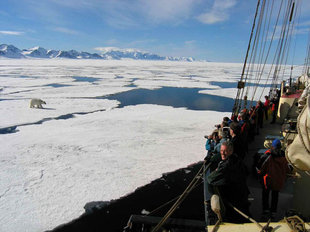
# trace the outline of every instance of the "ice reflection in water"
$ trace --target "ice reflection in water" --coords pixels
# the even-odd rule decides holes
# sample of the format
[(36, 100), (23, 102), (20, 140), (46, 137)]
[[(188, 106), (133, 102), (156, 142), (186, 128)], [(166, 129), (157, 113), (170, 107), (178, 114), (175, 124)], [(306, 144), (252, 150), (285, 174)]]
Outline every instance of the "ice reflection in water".
[(121, 103), (119, 107), (142, 104), (153, 104), (169, 106), (176, 107), (184, 107), (191, 110), (210, 110), (224, 112), (230, 112), (233, 106), (234, 100), (231, 98), (205, 94), (200, 94), (197, 92), (203, 89), (195, 88), (187, 88), (165, 87), (161, 87), (163, 88), (153, 90), (145, 89), (136, 89), (125, 92), (114, 94), (104, 98), (112, 100), (117, 100)]

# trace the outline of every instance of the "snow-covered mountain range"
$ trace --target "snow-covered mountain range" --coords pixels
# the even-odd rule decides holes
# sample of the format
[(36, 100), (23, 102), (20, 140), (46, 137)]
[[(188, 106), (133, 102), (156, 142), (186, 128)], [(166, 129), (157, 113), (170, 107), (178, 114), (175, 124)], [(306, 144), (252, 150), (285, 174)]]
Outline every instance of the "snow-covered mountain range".
[(48, 50), (44, 48), (40, 47), (35, 47), (21, 50), (13, 45), (1, 44), (0, 47), (0, 57), (13, 58), (58, 58), (81, 59), (94, 59), (117, 60), (125, 59), (144, 60), (159, 60), (182, 61), (186, 61), (191, 62), (195, 60), (194, 58), (190, 57), (172, 57), (162, 56), (134, 49), (105, 48), (100, 48), (101, 54), (96, 53), (80, 52), (73, 50), (66, 51), (58, 50)]

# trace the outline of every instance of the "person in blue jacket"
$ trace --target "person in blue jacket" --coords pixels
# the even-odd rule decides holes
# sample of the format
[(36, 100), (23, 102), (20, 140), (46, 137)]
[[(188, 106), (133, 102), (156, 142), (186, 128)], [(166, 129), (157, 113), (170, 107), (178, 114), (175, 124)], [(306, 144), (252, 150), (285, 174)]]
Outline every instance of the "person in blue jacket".
[(205, 148), (208, 152), (207, 153), (208, 156), (211, 152), (213, 152), (214, 149), (216, 145), (219, 141), (218, 132), (218, 130), (214, 130), (212, 134), (206, 137), (207, 136), (205, 136), (207, 139), (205, 146)]

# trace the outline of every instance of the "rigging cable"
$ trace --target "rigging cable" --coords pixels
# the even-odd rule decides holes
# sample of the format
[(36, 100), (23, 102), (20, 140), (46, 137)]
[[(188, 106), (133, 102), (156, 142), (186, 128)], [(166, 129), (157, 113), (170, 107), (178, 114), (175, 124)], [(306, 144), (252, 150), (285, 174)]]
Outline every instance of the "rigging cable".
[[(247, 73), (246, 77), (251, 76), (249, 77), (253, 78), (253, 73), (254, 73), (256, 56), (259, 45), (261, 34), (262, 29), (261, 29), (265, 11), (266, 1), (264, 0), (261, 8), (259, 20), (256, 31), (254, 42), (253, 44), (251, 58), (249, 62), (250, 65), (248, 66)], [(249, 89), (249, 84), (246, 89), (246, 91), (244, 99), (244, 108), (246, 108), (247, 102), (247, 97)], [(245, 84), (246, 86), (247, 79), (247, 77), (245, 80)], [(243, 97), (244, 90), (243, 88), (242, 95)], [(252, 73), (252, 75), (249, 74), (249, 72)], [(260, 53), (261, 55), (261, 51), (260, 49)], [(249, 71), (250, 69), (251, 67), (251, 71)], [(265, 22), (264, 25), (265, 27)], [(264, 33), (265, 29), (263, 32)], [(268, 10), (268, 7), (267, 8)]]
[(288, 29), (289, 24), (288, 22), (292, 6), (292, 0), (290, 0), (287, 6), (287, 9), (285, 13), (281, 32), (278, 52), (277, 56), (276, 65), (274, 72), (272, 86), (275, 90), (277, 82), (279, 78), (279, 74), (281, 69), (283, 60), (285, 53), (287, 41)]
[(309, 75), (309, 70), (310, 54), (310, 31), (309, 29), (308, 40), (307, 52), (304, 65), (303, 73)]
[[(286, 56), (286, 60), (285, 65), (286, 66), (288, 57), (288, 53), (287, 51), (288, 51), (287, 47), (291, 47), (290, 46), (292, 35), (292, 28), (294, 28), (294, 25), (295, 21), (292, 25), (291, 23), (289, 30), (291, 32), (286, 35), (290, 34), (289, 46), (285, 46), (287, 45), (283, 46), (286, 47), (283, 53), (282, 59), (280, 60), (282, 61), (277, 63), (283, 63), (283, 58)], [(262, 91), (260, 96), (259, 98), (260, 100), (262, 96), (266, 87), (268, 80), (269, 80), (272, 68), (273, 67), (276, 56), (275, 56), (269, 73)], [(290, 13), (290, 19), (292, 22), (292, 17), (294, 14), (294, 20), (296, 16), (296, 9), (293, 15), (293, 7), (291, 10), (287, 10), (288, 14)], [(278, 79), (273, 79), (272, 83), (271, 90), (276, 87), (276, 80)], [(276, 54), (279, 54), (279, 47), (280, 43), (279, 42)], [(285, 68), (282, 68), (283, 72), (283, 76), (282, 74), (283, 77), (284, 75)], [(275, 30), (274, 30), (272, 39), (272, 41), (275, 33)], [(279, 13), (278, 16), (277, 20), (278, 22), (279, 17)], [(277, 23), (276, 24), (274, 29), (277, 27)], [(278, 75), (278, 71), (274, 71), (277, 73)], [(277, 77), (277, 75), (274, 75), (274, 77)], [(288, 6), (286, 7), (289, 9), (290, 9)], [(280, 10), (282, 7), (281, 5)], [(274, 69), (277, 70), (277, 68)], [(284, 55), (285, 54), (287, 54), (287, 55)], [(267, 56), (266, 59), (267, 61)], [(269, 49), (270, 51), (270, 48)], [(269, 52), (268, 53), (269, 55)]]
[(211, 161), (207, 166), (205, 170), (205, 166), (206, 161), (205, 160), (203, 164), (191, 182), (180, 196), (178, 199), (168, 211), (160, 221), (153, 229), (152, 232), (157, 232), (168, 219), (171, 215), (184, 200), (191, 191), (192, 190), (193, 190), (198, 183), (204, 172), (204, 171), (210, 167), (211, 163)]
[[(295, 21), (295, 17), (296, 15), (294, 12), (295, 6), (295, 2), (293, 2), (292, 7), (290, 13), (289, 23), (288, 26), (288, 30), (285, 43), (283, 56), (282, 59), (281, 64), (285, 63), (284, 64), (285, 67), (287, 64), (288, 59), (289, 55), (289, 49), (291, 46), (293, 35)], [(285, 69), (282, 69), (282, 82), (285, 75)], [(283, 62), (284, 58), (285, 56), (285, 62)], [(294, 15), (294, 19), (293, 17)], [(296, 13), (296, 10), (295, 11)]]
[(235, 99), (235, 103), (234, 103), (232, 115), (236, 115), (238, 113), (240, 106), (240, 91), (242, 87), (242, 83), (245, 69), (246, 67), (248, 55), (251, 45), (252, 38), (255, 27), (255, 24), (260, 4), (260, 0), (258, 0), (255, 14), (252, 28), (250, 37), (249, 42), (245, 59), (241, 76), (241, 79), (239, 83), (238, 81), (238, 89), (237, 94)]
[[(272, 1), (272, 5), (267, 7), (267, 9), (270, 9), (269, 17), (267, 16), (268, 14), (268, 10), (267, 10), (265, 18), (266, 18), (265, 22), (264, 23), (264, 29), (262, 37), (258, 63), (257, 68), (258, 71), (256, 73), (255, 78), (253, 82), (254, 83), (253, 88), (252, 96), (250, 106), (251, 108), (253, 102), (256, 91), (260, 83), (260, 82), (262, 75), (270, 49), (270, 45), (267, 51), (267, 55), (265, 56), (266, 45), (268, 40), (268, 34), (271, 22), (272, 10), (274, 7), (274, 1)], [(266, 30), (266, 24), (268, 20), (268, 25)], [(264, 56), (266, 57), (264, 63), (263, 60)]]
[[(271, 37), (271, 39), (268, 50), (267, 57), (266, 55), (264, 67), (265, 69), (265, 65), (267, 62), (269, 55), (276, 33), (279, 21), (283, 6), (283, 1), (285, 0), (282, 0), (280, 5), (276, 21), (274, 25), (274, 28), (273, 33)], [(261, 95), (260, 95), (259, 99), (261, 99), (268, 82), (270, 78), (273, 68), (275, 61), (276, 56), (274, 56), (272, 63), (271, 61), (271, 66), (264, 85), (262, 92), (261, 90)]]
[[(291, 47), (292, 39), (294, 42), (294, 46), (292, 58), (292, 62), (290, 70), (289, 78), (290, 86), (291, 86), (293, 70), (293, 64), (295, 56), (296, 46), (296, 32), (295, 27), (296, 17), (298, 9), (300, 10), (299, 4), (300, 2), (298, 1), (296, 2), (295, 3), (295, 12), (291, 11), (291, 14), (290, 21), (294, 21), (293, 22), (291, 25), (291, 30), (290, 34), (289, 47)], [(288, 59), (289, 55), (287, 53), (285, 64), (286, 66), (288, 62)], [(285, 74), (285, 70), (287, 69), (283, 69), (283, 77)], [(299, 18), (298, 21), (299, 23)]]

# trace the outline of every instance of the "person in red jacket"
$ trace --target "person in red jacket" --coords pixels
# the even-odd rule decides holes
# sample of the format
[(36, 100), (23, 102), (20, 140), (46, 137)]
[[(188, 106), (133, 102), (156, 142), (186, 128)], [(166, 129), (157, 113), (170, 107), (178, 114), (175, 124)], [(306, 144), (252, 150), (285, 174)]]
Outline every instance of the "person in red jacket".
[(279, 99), (277, 98), (273, 98), (271, 101), (272, 118), (271, 124), (275, 123), (276, 121), (277, 114), (279, 102)]
[[(291, 171), (289, 167), (288, 162), (285, 157), (285, 153), (281, 149), (281, 143), (279, 139), (275, 139), (272, 143), (272, 148), (266, 151), (259, 161), (258, 164), (257, 170), (261, 180), (262, 186), (262, 192), (263, 214), (265, 216), (271, 215), (272, 219), (275, 215), (277, 210), (279, 192), (283, 187), (286, 179), (286, 175)], [(269, 197), (271, 191), (271, 207), (269, 207)]]
[(268, 96), (267, 95), (265, 96), (264, 109), (265, 116), (266, 122), (268, 119), (268, 112), (270, 105), (270, 101)]

